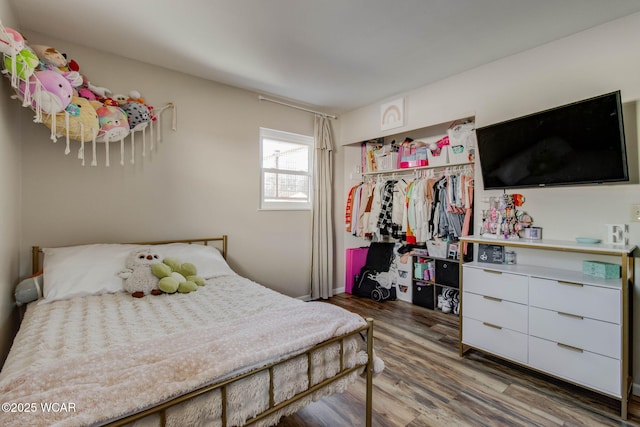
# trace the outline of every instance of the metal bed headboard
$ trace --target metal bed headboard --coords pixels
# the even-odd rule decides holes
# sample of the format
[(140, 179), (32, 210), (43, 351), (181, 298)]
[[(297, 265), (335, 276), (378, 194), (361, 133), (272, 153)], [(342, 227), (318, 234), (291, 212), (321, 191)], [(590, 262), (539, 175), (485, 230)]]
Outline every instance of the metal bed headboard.
[[(200, 238), (190, 239), (172, 240), (141, 242), (134, 242), (130, 244), (149, 245), (154, 245), (176, 243), (201, 244), (207, 246), (211, 242), (221, 242), (221, 251), (222, 255), (226, 260), (227, 256), (227, 248), (228, 242), (227, 235), (223, 235), (218, 237)], [(32, 274), (36, 274), (40, 270), (42, 266), (43, 252), (41, 246), (32, 246)]]

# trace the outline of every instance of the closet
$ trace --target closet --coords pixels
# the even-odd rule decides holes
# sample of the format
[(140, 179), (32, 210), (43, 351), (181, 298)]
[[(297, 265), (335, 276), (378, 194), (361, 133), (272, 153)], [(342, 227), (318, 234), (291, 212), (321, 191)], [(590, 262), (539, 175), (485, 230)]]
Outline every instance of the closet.
[[(426, 307), (457, 315), (459, 304), (459, 261), (461, 256), (468, 260), (472, 258), (472, 245), (460, 245), (460, 238), (473, 233), (474, 146), (473, 121), (467, 120), (446, 125), (444, 134), (428, 129), (420, 129), (407, 133), (361, 143), (361, 179), (348, 188), (345, 213), (345, 232), (365, 241), (395, 241), (395, 257), (390, 271), (395, 277), (398, 299)], [(465, 139), (461, 142), (451, 130), (461, 123), (465, 124)], [(348, 290), (352, 284), (352, 267), (346, 276)], [(398, 167), (401, 163), (422, 165), (413, 167)], [(349, 247), (346, 257), (351, 257), (354, 249)], [(437, 149), (438, 160), (431, 161)]]

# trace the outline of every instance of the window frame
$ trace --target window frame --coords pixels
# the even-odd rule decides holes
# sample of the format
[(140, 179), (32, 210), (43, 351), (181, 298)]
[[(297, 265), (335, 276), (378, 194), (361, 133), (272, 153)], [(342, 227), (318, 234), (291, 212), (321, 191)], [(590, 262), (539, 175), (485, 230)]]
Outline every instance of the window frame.
[[(314, 173), (314, 161), (315, 139), (313, 136), (299, 134), (295, 133), (260, 127), (259, 132), (259, 156), (260, 178), (260, 191), (259, 210), (290, 210), (294, 211), (307, 210), (312, 210), (313, 206)], [(304, 145), (308, 147), (308, 172), (296, 171), (279, 168), (265, 168), (263, 162), (264, 139), (275, 140), (293, 144)], [(294, 175), (307, 176), (309, 180), (309, 200), (305, 202), (281, 201), (269, 201), (265, 200), (265, 177), (266, 173), (284, 173)]]

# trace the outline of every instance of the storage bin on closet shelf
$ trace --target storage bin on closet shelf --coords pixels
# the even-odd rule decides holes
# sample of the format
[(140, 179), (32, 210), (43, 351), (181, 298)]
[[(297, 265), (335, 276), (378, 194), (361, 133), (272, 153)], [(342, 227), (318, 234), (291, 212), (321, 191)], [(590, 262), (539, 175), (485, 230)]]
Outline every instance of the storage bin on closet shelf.
[(449, 141), (447, 148), (449, 158), (449, 162), (453, 164), (473, 162), (475, 157), (476, 138), (474, 122), (465, 122), (463, 123), (455, 123), (448, 129), (447, 134)]
[(378, 171), (389, 171), (395, 169), (398, 163), (398, 152), (389, 152), (380, 154), (380, 155), (376, 154), (376, 162)]
[(398, 160), (398, 167), (402, 169), (411, 168), (428, 165), (427, 146), (424, 141), (406, 139), (400, 146)]
[(417, 140), (424, 144), (425, 150), (427, 157), (427, 166), (445, 166), (449, 163), (447, 147), (448, 147), (448, 135), (439, 135), (437, 136), (428, 137), (419, 139)]

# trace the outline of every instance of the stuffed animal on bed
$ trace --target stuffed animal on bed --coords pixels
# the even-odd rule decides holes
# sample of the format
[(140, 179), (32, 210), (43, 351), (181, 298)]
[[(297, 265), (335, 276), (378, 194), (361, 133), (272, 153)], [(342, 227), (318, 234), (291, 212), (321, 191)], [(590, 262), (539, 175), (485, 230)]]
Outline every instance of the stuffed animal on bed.
[(126, 259), (126, 268), (118, 273), (118, 276), (124, 279), (123, 289), (132, 294), (133, 297), (140, 298), (146, 295), (159, 295), (163, 293), (188, 293), (194, 291), (205, 284), (204, 279), (197, 275), (197, 269), (193, 263), (181, 263), (178, 259), (168, 257), (163, 260), (159, 254), (151, 247), (133, 250)]
[(151, 266), (155, 263), (159, 262), (161, 258), (159, 254), (154, 251), (153, 248), (142, 248), (131, 252), (126, 259), (126, 268), (118, 273), (118, 276), (124, 279), (123, 289), (128, 292), (134, 297), (139, 298), (149, 294), (158, 295), (162, 293), (158, 286), (158, 279), (152, 272)]
[(151, 267), (152, 273), (159, 279), (158, 288), (166, 293), (173, 293), (177, 292), (184, 293), (188, 293), (197, 290), (198, 286), (203, 286), (205, 283), (203, 278), (197, 275), (197, 270), (194, 264), (186, 262), (182, 264), (177, 258), (168, 257), (161, 262), (153, 264)]

